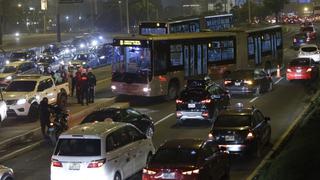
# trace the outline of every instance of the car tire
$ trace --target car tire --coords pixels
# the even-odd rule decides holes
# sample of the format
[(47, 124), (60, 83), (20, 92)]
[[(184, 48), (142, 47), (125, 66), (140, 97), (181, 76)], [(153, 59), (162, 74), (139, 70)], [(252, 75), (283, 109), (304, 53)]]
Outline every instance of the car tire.
[(121, 180), (122, 179), (120, 174), (121, 173), (117, 172), (114, 177), (114, 180)]
[(145, 132), (145, 134), (148, 138), (152, 138), (152, 137), (154, 133), (154, 131), (152, 127), (150, 126), (148, 126)]
[(29, 109), (28, 117), (31, 121), (35, 121), (39, 118), (38, 105), (37, 103), (33, 103), (33, 105), (32, 103)]

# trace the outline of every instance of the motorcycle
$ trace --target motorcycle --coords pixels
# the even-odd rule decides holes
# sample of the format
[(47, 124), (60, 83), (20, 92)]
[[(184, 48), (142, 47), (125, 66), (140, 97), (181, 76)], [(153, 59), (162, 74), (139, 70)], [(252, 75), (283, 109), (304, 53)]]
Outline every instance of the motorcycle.
[(69, 117), (68, 111), (62, 110), (59, 106), (55, 105), (57, 106), (53, 106), (51, 109), (53, 116), (54, 121), (49, 123), (48, 131), (47, 133), (49, 137), (52, 144), (55, 145), (57, 140), (58, 140), (59, 135), (65, 131), (68, 130), (68, 115)]

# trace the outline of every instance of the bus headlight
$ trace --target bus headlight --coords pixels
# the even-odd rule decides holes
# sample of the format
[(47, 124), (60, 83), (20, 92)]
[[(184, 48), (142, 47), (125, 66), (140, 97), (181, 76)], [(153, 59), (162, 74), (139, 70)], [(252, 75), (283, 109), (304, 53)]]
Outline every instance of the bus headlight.
[(28, 101), (25, 99), (20, 99), (17, 101), (17, 105), (22, 105), (26, 103)]
[(12, 76), (9, 76), (4, 79), (6, 80), (12, 80)]
[(8, 64), (11, 62), (8, 60), (6, 60), (5, 63)]

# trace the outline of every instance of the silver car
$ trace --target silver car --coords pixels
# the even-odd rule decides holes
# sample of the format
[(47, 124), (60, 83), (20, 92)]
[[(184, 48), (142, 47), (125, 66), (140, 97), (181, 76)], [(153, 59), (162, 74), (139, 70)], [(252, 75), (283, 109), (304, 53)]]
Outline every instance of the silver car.
[(14, 174), (12, 169), (2, 165), (0, 165), (0, 179), (3, 180), (13, 180), (14, 178)]

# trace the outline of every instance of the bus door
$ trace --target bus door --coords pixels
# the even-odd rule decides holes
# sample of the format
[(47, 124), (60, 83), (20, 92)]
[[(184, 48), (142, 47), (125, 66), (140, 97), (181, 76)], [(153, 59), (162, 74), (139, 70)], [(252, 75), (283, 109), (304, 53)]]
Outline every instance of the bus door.
[(256, 66), (257, 64), (261, 64), (261, 56), (262, 58), (261, 52), (261, 48), (262, 50), (261, 45), (261, 37), (257, 36), (255, 38), (254, 36), (255, 45), (255, 49), (254, 47), (255, 53), (255, 62)]

